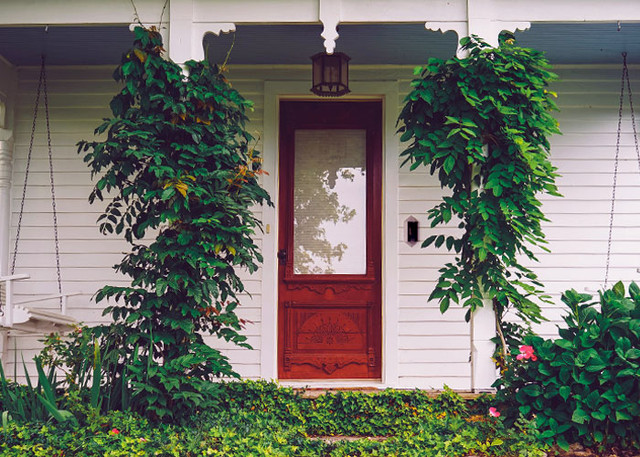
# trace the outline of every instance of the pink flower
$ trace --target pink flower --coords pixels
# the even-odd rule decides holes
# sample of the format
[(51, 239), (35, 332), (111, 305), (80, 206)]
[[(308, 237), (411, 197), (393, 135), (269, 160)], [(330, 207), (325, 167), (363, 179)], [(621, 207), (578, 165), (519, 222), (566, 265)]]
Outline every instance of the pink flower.
[(501, 413), (494, 407), (490, 407), (489, 410), (489, 415), (493, 417), (500, 417)]
[(115, 435), (120, 433), (120, 432), (117, 428), (113, 428), (109, 433)]
[(517, 360), (529, 359), (533, 361), (537, 361), (537, 357), (534, 353), (534, 350), (532, 346), (526, 345), (522, 345), (519, 347), (520, 353), (516, 357)]

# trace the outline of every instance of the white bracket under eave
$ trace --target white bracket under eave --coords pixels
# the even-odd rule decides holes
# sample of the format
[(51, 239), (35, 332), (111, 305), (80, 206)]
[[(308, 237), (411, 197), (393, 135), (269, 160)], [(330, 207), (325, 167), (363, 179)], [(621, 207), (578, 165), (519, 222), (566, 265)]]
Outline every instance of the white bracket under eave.
[(336, 41), (339, 36), (337, 29), (341, 18), (341, 0), (319, 0), (319, 19), (323, 26), (323, 30), (321, 34), (322, 38), (324, 38), (324, 46), (327, 54), (333, 54), (336, 46)]
[[(67, 297), (81, 294), (79, 292), (64, 294), (59, 294), (31, 299), (16, 303), (12, 302), (13, 292), (13, 281), (29, 279), (29, 275), (21, 274), (0, 277), (0, 284), (4, 285), (2, 298), (3, 314), (0, 320), (0, 331), (14, 331), (39, 334), (55, 332), (68, 332), (78, 322), (73, 317), (66, 315)], [(33, 305), (37, 303), (56, 299), (62, 301), (61, 312), (50, 311)]]

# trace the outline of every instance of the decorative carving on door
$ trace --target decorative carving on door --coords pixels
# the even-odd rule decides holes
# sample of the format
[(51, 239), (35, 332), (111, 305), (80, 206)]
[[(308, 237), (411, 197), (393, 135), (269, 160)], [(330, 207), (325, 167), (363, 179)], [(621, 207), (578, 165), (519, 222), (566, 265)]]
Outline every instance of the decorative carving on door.
[(352, 290), (366, 290), (371, 288), (371, 284), (363, 283), (357, 283), (329, 284), (317, 282), (313, 283), (288, 282), (286, 286), (288, 290), (307, 290), (321, 295), (325, 295), (329, 289), (335, 294), (340, 294)]

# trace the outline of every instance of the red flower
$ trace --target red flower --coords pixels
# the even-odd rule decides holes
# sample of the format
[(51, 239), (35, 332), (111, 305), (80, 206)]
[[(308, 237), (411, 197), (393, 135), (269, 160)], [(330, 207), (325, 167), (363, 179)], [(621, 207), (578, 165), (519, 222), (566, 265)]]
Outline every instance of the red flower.
[(519, 347), (520, 353), (516, 357), (517, 360), (529, 359), (533, 361), (537, 361), (537, 357), (534, 353), (534, 350), (532, 346), (527, 345), (523, 345)]
[(493, 416), (494, 417), (498, 417), (502, 414), (494, 407), (490, 407), (489, 410), (489, 415)]
[(109, 433), (115, 435), (120, 433), (120, 432), (117, 428), (113, 428)]

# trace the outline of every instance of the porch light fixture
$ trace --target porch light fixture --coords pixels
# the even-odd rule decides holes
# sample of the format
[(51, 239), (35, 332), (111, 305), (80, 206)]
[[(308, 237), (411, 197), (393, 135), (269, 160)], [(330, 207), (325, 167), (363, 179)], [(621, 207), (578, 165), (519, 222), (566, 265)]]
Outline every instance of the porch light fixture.
[(338, 97), (346, 94), (350, 92), (348, 85), (348, 64), (350, 57), (343, 53), (328, 54), (325, 52), (321, 52), (311, 57), (312, 63), (312, 85), (311, 92), (322, 97)]

